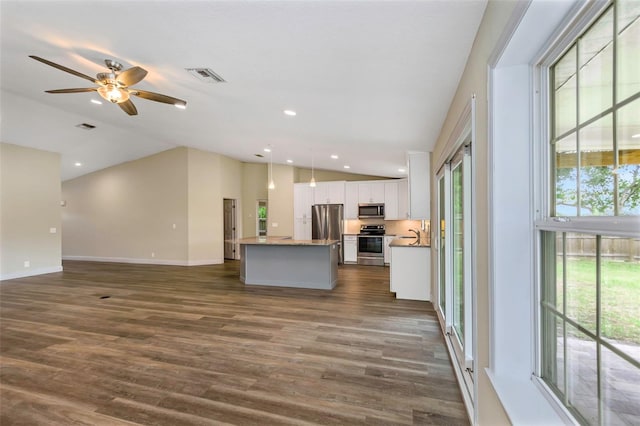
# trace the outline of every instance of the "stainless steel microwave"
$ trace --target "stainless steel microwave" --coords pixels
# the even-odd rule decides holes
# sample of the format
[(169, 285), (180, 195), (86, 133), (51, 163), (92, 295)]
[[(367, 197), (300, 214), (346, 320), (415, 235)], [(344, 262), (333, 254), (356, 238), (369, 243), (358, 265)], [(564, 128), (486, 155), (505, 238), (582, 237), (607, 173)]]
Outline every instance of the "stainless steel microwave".
[(362, 203), (358, 205), (358, 219), (380, 218), (385, 218), (384, 203)]

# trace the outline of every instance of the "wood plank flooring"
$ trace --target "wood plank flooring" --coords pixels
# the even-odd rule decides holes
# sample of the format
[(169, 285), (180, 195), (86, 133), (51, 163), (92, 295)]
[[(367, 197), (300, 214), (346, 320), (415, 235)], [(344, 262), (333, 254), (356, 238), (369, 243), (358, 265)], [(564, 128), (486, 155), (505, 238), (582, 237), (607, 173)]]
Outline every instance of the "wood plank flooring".
[(239, 263), (234, 261), (214, 266), (182, 267), (66, 261), (63, 272), (0, 282), (0, 425), (90, 424), (95, 425), (144, 424), (170, 425), (235, 424), (239, 425), (320, 424), (370, 425), (421, 424), (465, 425), (469, 422), (431, 303), (396, 300), (389, 292), (389, 268), (349, 265), (340, 267), (338, 286), (332, 291), (245, 286), (239, 282)]

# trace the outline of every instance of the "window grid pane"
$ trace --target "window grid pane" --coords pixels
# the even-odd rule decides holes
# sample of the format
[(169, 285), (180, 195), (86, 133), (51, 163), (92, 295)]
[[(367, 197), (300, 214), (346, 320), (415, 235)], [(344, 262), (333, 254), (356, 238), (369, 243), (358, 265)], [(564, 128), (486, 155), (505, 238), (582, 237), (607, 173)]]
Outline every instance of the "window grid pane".
[[(543, 231), (541, 241), (543, 266), (542, 275), (543, 280), (541, 314), (542, 369), (541, 376), (580, 422), (587, 424), (640, 424), (639, 398), (640, 391), (636, 389), (640, 379), (640, 318), (637, 314), (640, 298), (640, 238), (626, 238), (567, 232)], [(562, 288), (566, 296), (564, 306), (557, 302)]]

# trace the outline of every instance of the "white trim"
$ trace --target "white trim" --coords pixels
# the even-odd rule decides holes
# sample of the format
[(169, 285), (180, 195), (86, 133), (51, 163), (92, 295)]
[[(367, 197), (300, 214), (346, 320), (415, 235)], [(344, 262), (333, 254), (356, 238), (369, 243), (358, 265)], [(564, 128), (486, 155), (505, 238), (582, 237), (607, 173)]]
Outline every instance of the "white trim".
[(21, 278), (39, 275), (59, 272), (63, 271), (63, 266), (57, 266), (55, 267), (49, 267), (33, 269), (28, 269), (23, 272), (17, 272), (0, 275), (0, 281), (10, 280), (12, 279)]
[(543, 391), (537, 386), (533, 377), (526, 379), (521, 379), (512, 377), (496, 376), (493, 371), (486, 369), (486, 373), (500, 400), (511, 423), (515, 425), (543, 425), (547, 426), (560, 425), (572, 425), (577, 424), (571, 417), (561, 416), (556, 407), (548, 399)]
[(535, 387), (539, 390), (543, 397), (548, 401), (550, 405), (555, 411), (563, 422), (564, 424), (569, 425), (577, 425), (579, 424), (572, 414), (568, 410), (564, 405), (557, 397), (554, 392), (550, 389), (544, 381), (537, 376), (533, 375), (531, 378), (531, 381)]
[(471, 424), (477, 424), (477, 420), (475, 410), (474, 402), (470, 393), (466, 391), (467, 389), (465, 379), (463, 375), (463, 371), (454, 367), (457, 361), (453, 359), (452, 355), (456, 353), (454, 349), (449, 335), (445, 335), (444, 338), (449, 354), (452, 359), (453, 370), (455, 374), (457, 382), (462, 394), (463, 400), (467, 414)]
[(63, 256), (62, 259), (65, 260), (86, 261), (99, 262), (124, 263), (135, 264), (171, 265), (176, 266), (199, 266), (225, 263), (223, 259), (213, 259), (189, 261), (180, 260), (162, 259), (129, 258), (119, 257), (109, 257), (87, 256)]
[(567, 218), (561, 217), (535, 221), (535, 226), (536, 230), (542, 230), (562, 232), (571, 232), (595, 234), (633, 238), (640, 238), (640, 216), (615, 216), (599, 217), (596, 216), (592, 217), (575, 217)]
[(474, 111), (475, 99), (475, 94), (473, 94), (471, 98), (467, 103), (450, 135), (450, 137), (446, 144), (446, 148), (441, 152), (436, 164), (435, 169), (439, 171), (446, 162), (450, 161), (457, 152), (464, 142), (467, 135), (472, 132), (472, 111)]
[(488, 68), (495, 68), (501, 59), (517, 29), (520, 24), (533, 0), (528, 0), (524, 1), (518, 1), (515, 6), (514, 9), (499, 38), (496, 42), (494, 49), (488, 59)]

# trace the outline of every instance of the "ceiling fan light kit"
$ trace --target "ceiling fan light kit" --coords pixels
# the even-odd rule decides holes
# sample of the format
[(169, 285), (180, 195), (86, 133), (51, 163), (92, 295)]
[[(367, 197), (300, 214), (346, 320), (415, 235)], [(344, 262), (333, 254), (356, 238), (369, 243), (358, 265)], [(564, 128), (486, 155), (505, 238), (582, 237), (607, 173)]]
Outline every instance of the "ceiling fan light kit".
[(123, 111), (129, 115), (137, 115), (137, 109), (130, 99), (131, 95), (157, 102), (171, 104), (181, 109), (185, 109), (187, 103), (183, 100), (169, 96), (130, 87), (138, 83), (144, 79), (148, 72), (140, 67), (136, 66), (122, 71), (122, 64), (114, 60), (106, 59), (105, 63), (110, 72), (104, 73), (98, 73), (95, 78), (89, 76), (74, 70), (36, 56), (30, 55), (31, 58), (40, 62), (90, 81), (99, 87), (64, 89), (48, 90), (45, 92), (55, 94), (68, 93), (97, 92), (104, 99), (111, 103), (118, 104)]

